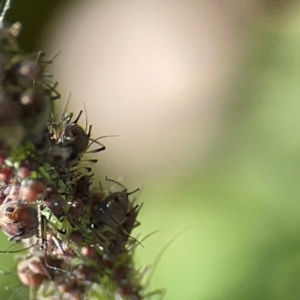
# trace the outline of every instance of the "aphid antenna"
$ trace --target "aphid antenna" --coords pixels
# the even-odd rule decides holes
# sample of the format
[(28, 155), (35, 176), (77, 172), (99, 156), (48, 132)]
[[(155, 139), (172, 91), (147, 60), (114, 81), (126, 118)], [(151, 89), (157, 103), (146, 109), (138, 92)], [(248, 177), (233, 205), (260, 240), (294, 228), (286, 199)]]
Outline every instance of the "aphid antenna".
[(142, 189), (138, 188), (134, 190), (135, 191), (129, 192), (127, 194), (128, 196), (133, 194), (141, 190)]
[(53, 82), (55, 83), (49, 82), (48, 82), (44, 80), (43, 82), (43, 86), (47, 89), (49, 93), (54, 95), (49, 98), (53, 101), (57, 99), (60, 99), (61, 97), (60, 93), (56, 90), (56, 88), (58, 84), (58, 82)]
[[(142, 243), (147, 239), (153, 235), (161, 231), (162, 230), (156, 230), (152, 232), (143, 237), (140, 241)], [(136, 248), (138, 244), (134, 244), (130, 249), (131, 251), (135, 248)]]
[(162, 230), (155, 230), (147, 234), (142, 238), (140, 242), (142, 243), (143, 242), (149, 238), (151, 236), (161, 231)]
[(54, 59), (56, 59), (56, 58), (60, 53), (62, 51), (58, 50), (49, 60), (44, 60), (40, 59), (40, 57), (45, 55), (44, 54), (42, 51), (39, 51), (39, 57), (38, 55), (37, 61), (41, 61), (39, 62), (46, 64), (44, 65), (48, 65), (52, 63), (53, 63)]
[(109, 179), (106, 175), (105, 180), (108, 181), (112, 182), (120, 186), (124, 189), (122, 192), (126, 192), (127, 194), (127, 189), (124, 185), (117, 181), (112, 179)]
[[(109, 179), (106, 175), (105, 178), (105, 180), (113, 182), (121, 186), (124, 190), (121, 192), (126, 192), (127, 196), (129, 196), (141, 190), (142, 189), (138, 188), (131, 192), (127, 192), (127, 188), (121, 183), (113, 179)], [(135, 209), (134, 207), (133, 211)]]
[(119, 135), (103, 135), (105, 136), (101, 136), (95, 139), (91, 139), (89, 136), (89, 140), (92, 142), (87, 146), (87, 149), (95, 143), (96, 144), (100, 146), (101, 148), (96, 149), (94, 150), (86, 151), (85, 154), (96, 153), (102, 151), (103, 151), (107, 148), (104, 145), (99, 142), (98, 141), (98, 140), (109, 137), (115, 137)]
[(4, 19), (8, 10), (10, 9), (11, 5), (11, 0), (4, 0), (2, 4), (0, 18), (0, 28), (4, 26), (3, 23), (4, 23)]

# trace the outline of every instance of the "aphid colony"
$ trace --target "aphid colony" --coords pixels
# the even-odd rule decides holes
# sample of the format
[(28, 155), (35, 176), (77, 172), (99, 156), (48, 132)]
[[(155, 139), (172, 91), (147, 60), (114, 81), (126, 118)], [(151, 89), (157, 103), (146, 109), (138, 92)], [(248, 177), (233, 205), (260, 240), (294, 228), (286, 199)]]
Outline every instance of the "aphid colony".
[(0, 229), (8, 236), (10, 241), (21, 243), (27, 254), (19, 254), (17, 273), (23, 284), (35, 289), (35, 299), (141, 299), (144, 292), (140, 283), (142, 275), (133, 268), (132, 252), (139, 243), (129, 235), (133, 228), (138, 225), (136, 218), (140, 208), (131, 199), (131, 195), (123, 185), (111, 179), (106, 180), (119, 190), (104, 191), (100, 188), (96, 189), (92, 188), (94, 159), (90, 160), (84, 158), (86, 153), (96, 153), (106, 149), (99, 141), (91, 138), (91, 127), (84, 129), (78, 124), (81, 113), (73, 120), (73, 113), (64, 113), (59, 121), (55, 122), (52, 112), (52, 101), (60, 97), (55, 85), (44, 70), (51, 61), (43, 60), (43, 53), (24, 54), (19, 47), (16, 39), (20, 31), (20, 24), (6, 25), (3, 20), (10, 3), (6, 1), (3, 6), (0, 22), (0, 72), (1, 76), (0, 87)]

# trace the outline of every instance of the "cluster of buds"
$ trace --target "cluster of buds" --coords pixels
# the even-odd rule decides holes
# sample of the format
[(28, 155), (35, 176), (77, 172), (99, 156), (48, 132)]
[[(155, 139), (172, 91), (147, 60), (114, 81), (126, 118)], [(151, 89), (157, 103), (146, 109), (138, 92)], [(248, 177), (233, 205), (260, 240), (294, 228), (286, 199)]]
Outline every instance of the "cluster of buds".
[(44, 71), (50, 61), (43, 60), (43, 53), (23, 54), (16, 40), (20, 30), (20, 24), (16, 23), (11, 26), (4, 24), (4, 16), (10, 5), (10, 1), (5, 1), (0, 18), (0, 66), (1, 70), (0, 89), (0, 229), (12, 242), (21, 244), (25, 254), (21, 254), (20, 250), (0, 252), (5, 253), (18, 252), (17, 274), (22, 283), (34, 290), (34, 299), (121, 299), (136, 300), (144, 298), (145, 292), (141, 282), (144, 272), (139, 272), (134, 268), (133, 253), (139, 242), (131, 236), (131, 230), (139, 224), (136, 219), (140, 208), (135, 202), (135, 191), (130, 192), (121, 184), (114, 180), (106, 178), (112, 187), (107, 190), (93, 187), (93, 166), (96, 160), (84, 158), (86, 153), (96, 153), (106, 149), (98, 140), (91, 137), (91, 127), (84, 129), (79, 124), (81, 113), (74, 119), (73, 114), (64, 112), (60, 120), (56, 121), (52, 113), (53, 100), (58, 99), (60, 95), (56, 90), (56, 85)]

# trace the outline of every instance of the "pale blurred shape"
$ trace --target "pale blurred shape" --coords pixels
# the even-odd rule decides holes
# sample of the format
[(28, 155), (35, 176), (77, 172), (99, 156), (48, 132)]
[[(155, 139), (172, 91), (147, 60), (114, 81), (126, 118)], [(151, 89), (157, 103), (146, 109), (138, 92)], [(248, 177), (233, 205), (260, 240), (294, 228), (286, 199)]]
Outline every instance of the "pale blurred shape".
[(50, 53), (62, 50), (53, 66), (53, 73), (66, 100), (68, 93), (72, 94), (68, 110), (76, 112), (83, 108), (83, 101), (86, 105), (89, 124), (93, 124), (93, 136), (116, 134), (120, 137), (101, 140), (108, 148), (100, 157), (101, 173), (114, 176), (141, 177), (142, 181), (152, 176), (175, 176), (188, 174), (200, 166), (212, 149), (220, 131), (222, 107), (226, 101), (226, 88), (232, 79), (232, 74), (238, 62), (237, 39), (238, 32), (221, 9), (207, 1), (132, 1), (96, 2), (81, 2), (73, 9), (68, 7), (62, 11), (50, 29), (43, 47)]

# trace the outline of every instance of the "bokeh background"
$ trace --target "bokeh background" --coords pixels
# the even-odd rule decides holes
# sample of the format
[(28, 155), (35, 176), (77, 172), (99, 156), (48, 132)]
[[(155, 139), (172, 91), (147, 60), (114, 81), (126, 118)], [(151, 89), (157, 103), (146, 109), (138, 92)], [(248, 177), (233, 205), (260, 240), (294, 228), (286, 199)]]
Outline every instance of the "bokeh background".
[[(68, 110), (76, 112), (86, 107), (87, 122), (93, 125), (93, 136), (120, 135), (101, 140), (108, 148), (97, 156), (99, 162), (96, 168), (97, 179), (104, 181), (105, 176), (123, 180), (130, 190), (142, 187), (138, 200), (145, 203), (140, 215), (141, 225), (134, 233), (144, 235), (160, 230), (144, 241), (137, 254), (137, 265), (149, 267), (150, 289), (167, 289), (165, 300), (300, 299), (300, 198), (300, 7), (296, 1), (265, 0), (139, 1), (101, 1), (15, 0), (7, 18), (11, 21), (21, 21), (24, 27), (20, 40), (25, 51), (43, 50), (50, 58), (59, 52), (51, 68), (62, 95), (56, 110), (61, 111), (70, 95)], [(14, 274), (0, 278), (0, 299), (24, 299), (24, 292)], [(11, 270), (13, 255), (1, 254), (0, 268)], [(6, 237), (1, 236), (1, 250), (7, 250)]]

